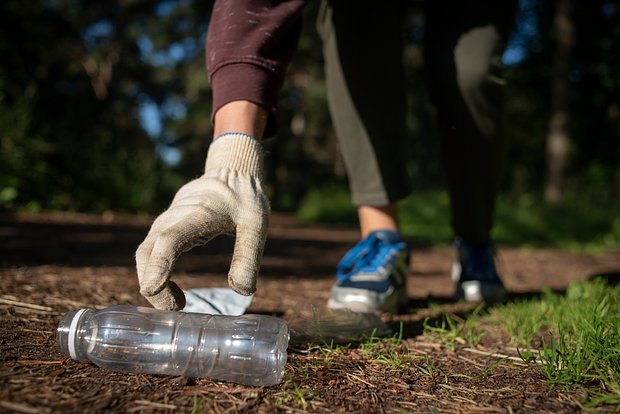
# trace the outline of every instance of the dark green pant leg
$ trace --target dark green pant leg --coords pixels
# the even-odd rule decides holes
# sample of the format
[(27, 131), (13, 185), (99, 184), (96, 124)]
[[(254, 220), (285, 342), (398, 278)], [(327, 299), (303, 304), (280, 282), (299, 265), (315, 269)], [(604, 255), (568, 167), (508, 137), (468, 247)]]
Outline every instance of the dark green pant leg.
[(354, 205), (384, 205), (405, 197), (410, 191), (410, 182), (406, 171), (405, 128), (405, 105), (406, 99), (402, 61), (402, 28), (403, 6), (400, 1), (390, 1), (379, 4), (375, 1), (323, 1), (318, 26), (323, 42), (328, 99), (330, 111), (347, 170)]
[(481, 243), (489, 240), (493, 222), (496, 196), (499, 188), (506, 150), (506, 141), (501, 129), (501, 90), (504, 82), (501, 76), (501, 56), (514, 20), (516, 1), (483, 0), (464, 2), (459, 1), (433, 0), (426, 3), (426, 59), (429, 78), (430, 95), (437, 110), (437, 121), (442, 143), (442, 156), (447, 177), (451, 204), (451, 219), (455, 236), (469, 243)]

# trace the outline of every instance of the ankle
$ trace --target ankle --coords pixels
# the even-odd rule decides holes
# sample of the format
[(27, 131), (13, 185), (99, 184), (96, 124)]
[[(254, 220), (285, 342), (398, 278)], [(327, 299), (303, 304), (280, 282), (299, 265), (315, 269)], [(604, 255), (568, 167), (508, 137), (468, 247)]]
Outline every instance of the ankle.
[(360, 225), (362, 239), (366, 237), (373, 231), (382, 230), (399, 232), (397, 213), (397, 208), (395, 204), (391, 204), (384, 206), (362, 206), (358, 207), (358, 214)]

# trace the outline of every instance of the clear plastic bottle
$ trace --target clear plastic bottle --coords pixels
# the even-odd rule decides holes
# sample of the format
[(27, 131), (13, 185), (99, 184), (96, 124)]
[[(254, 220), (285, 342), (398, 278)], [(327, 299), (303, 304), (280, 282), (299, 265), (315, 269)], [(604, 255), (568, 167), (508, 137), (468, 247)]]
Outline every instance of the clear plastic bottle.
[(177, 375), (209, 378), (256, 386), (274, 385), (281, 381), (286, 363), (289, 332), (287, 325), (280, 319), (265, 315), (226, 316), (191, 313), (162, 311), (150, 308), (123, 305), (99, 310), (83, 309), (66, 313), (57, 328), (57, 343), (61, 353), (79, 361), (90, 361), (101, 367), (122, 372)]

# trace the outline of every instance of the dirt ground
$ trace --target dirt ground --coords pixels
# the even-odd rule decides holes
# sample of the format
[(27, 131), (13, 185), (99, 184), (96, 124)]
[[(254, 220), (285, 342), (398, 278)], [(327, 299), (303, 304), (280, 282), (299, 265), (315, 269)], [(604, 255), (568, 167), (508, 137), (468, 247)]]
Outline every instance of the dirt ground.
[[(422, 334), (424, 318), (446, 311), (464, 314), (472, 308), (448, 301), (453, 291), (449, 278), (452, 254), (450, 248), (414, 245), (408, 282), (409, 306), (402, 314), (382, 316), (397, 332), (402, 325), (403, 340), (383, 343), (371, 349), (358, 345), (326, 347), (291, 347), (284, 380), (277, 386), (255, 388), (205, 379), (116, 373), (66, 358), (56, 350), (55, 329), (64, 312), (86, 307), (100, 308), (120, 304), (149, 305), (139, 294), (133, 259), (134, 250), (147, 233), (151, 218), (117, 215), (16, 214), (2, 213), (0, 223), (0, 413), (67, 413), (322, 412), (394, 413), (399, 412), (445, 412), (565, 413), (582, 412), (583, 393), (570, 392), (546, 383), (534, 366), (523, 363), (505, 333), (490, 329), (475, 347), (457, 343), (453, 350)], [(336, 262), (359, 237), (355, 228), (303, 224), (288, 215), (275, 214), (271, 222), (257, 293), (248, 312), (272, 314), (288, 319), (294, 310), (309, 304), (323, 306), (328, 297)], [(598, 255), (574, 254), (557, 250), (499, 249), (500, 272), (513, 299), (535, 295), (544, 286), (561, 291), (571, 282), (602, 274), (616, 279), (620, 270), (620, 251)], [(225, 286), (232, 245), (231, 238), (221, 237), (180, 257), (173, 277), (182, 288)], [(601, 407), (600, 411), (613, 411), (613, 407)]]

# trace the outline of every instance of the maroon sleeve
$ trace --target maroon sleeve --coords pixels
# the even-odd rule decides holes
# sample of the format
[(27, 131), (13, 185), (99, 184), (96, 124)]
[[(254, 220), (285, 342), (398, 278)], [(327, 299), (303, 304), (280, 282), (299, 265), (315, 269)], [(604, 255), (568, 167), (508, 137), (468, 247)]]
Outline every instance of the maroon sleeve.
[(301, 16), (303, 8), (308, 0), (277, 1), (273, 0), (220, 0), (215, 2), (208, 29), (206, 51), (207, 68), (213, 92), (213, 101), (212, 116), (226, 103), (239, 100), (248, 100), (266, 108), (270, 114), (265, 133), (266, 137), (275, 134), (277, 127), (278, 94), (283, 83), (286, 69), (295, 51), (301, 28)]

